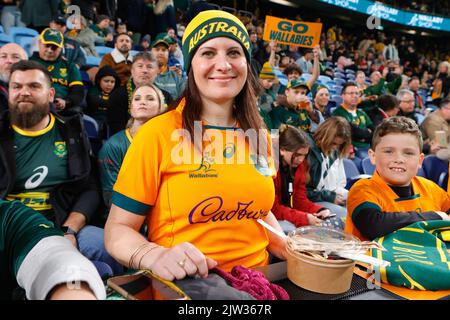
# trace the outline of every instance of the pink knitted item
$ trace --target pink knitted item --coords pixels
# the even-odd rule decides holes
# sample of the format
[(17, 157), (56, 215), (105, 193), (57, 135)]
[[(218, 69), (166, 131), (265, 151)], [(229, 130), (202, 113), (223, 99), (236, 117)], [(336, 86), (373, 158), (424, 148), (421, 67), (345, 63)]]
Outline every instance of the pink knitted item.
[(263, 273), (255, 270), (252, 270), (243, 266), (237, 266), (232, 269), (230, 273), (218, 268), (212, 270), (224, 279), (234, 288), (248, 293), (258, 300), (290, 300), (288, 293), (280, 286), (270, 283), (266, 278)]

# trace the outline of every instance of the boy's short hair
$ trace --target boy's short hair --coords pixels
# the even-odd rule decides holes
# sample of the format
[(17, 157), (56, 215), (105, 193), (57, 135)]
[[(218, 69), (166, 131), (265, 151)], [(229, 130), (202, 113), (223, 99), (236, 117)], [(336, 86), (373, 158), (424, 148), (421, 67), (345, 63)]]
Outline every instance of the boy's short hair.
[(409, 118), (402, 116), (394, 116), (383, 120), (376, 128), (374, 132), (371, 145), (371, 149), (374, 150), (379, 143), (381, 138), (389, 134), (397, 133), (414, 135), (417, 139), (421, 153), (423, 146), (423, 139), (421, 131), (415, 121)]

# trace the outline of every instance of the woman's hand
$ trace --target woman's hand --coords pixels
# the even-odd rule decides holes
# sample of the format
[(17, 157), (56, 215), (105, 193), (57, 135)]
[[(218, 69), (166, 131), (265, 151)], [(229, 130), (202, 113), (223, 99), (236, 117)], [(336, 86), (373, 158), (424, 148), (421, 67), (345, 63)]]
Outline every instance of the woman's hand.
[(193, 245), (187, 242), (185, 242), (170, 248), (161, 247), (153, 250), (148, 256), (144, 257), (142, 268), (150, 269), (154, 273), (166, 280), (170, 281), (182, 279), (188, 276), (198, 275), (205, 279), (208, 274), (208, 270), (213, 268), (218, 265), (216, 261), (207, 257)]
[(322, 221), (322, 220), (318, 218), (313, 214), (309, 214), (307, 215), (308, 223), (308, 224), (313, 226), (317, 226), (321, 225)]
[(316, 213), (314, 213), (314, 216), (318, 218), (323, 219), (328, 218), (331, 213), (332, 212), (328, 209), (324, 209), (326, 210), (322, 210)]

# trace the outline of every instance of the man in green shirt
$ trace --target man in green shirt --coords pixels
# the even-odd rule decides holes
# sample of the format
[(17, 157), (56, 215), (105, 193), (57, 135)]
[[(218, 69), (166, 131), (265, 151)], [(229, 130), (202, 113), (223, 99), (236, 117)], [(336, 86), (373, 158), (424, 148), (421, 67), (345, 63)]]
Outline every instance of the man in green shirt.
[(360, 93), (356, 84), (352, 82), (348, 82), (343, 85), (342, 94), (343, 102), (332, 114), (332, 116), (340, 116), (346, 119), (350, 123), (352, 131), (352, 143), (355, 149), (355, 156), (363, 159), (367, 157), (374, 128), (371, 120), (365, 112), (357, 108)]
[(102, 281), (93, 264), (84, 257), (62, 236), (62, 232), (53, 227), (53, 224), (46, 219), (40, 214), (17, 201), (12, 202), (0, 200), (0, 300), (9, 300), (14, 297), (19, 299), (17, 290), (19, 286), (25, 290), (26, 298), (30, 300), (57, 299), (105, 299), (105, 291)]
[(52, 78), (52, 85), (56, 92), (54, 102), (57, 112), (63, 114), (68, 114), (72, 111), (81, 112), (81, 104), (84, 97), (84, 88), (80, 72), (74, 63), (70, 62), (62, 55), (62, 51), (64, 44), (64, 38), (61, 32), (48, 28), (40, 34), (39, 48), (39, 52), (35, 52), (30, 59), (38, 62), (45, 66), (50, 73)]
[(302, 82), (298, 79), (290, 80), (285, 91), (288, 106), (279, 106), (272, 109), (271, 114), (273, 128), (277, 129), (282, 124), (287, 124), (299, 128), (308, 133), (312, 133), (319, 122), (319, 116), (317, 110), (314, 109), (311, 102), (307, 96), (306, 96), (310, 90), (307, 84)]
[(0, 158), (4, 160), (0, 162), (0, 197), (10, 201), (18, 200), (29, 207), (40, 212), (64, 232), (64, 236), (84, 255), (96, 263), (102, 275), (121, 273), (123, 268), (105, 250), (103, 239), (103, 229), (88, 224), (98, 222), (98, 212), (100, 200), (97, 183), (91, 166), (93, 161), (90, 157), (90, 146), (86, 134), (83, 129), (81, 116), (77, 114), (70, 117), (62, 117), (50, 112), (50, 102), (54, 99), (55, 90), (51, 85), (51, 77), (46, 68), (35, 61), (20, 61), (12, 66), (9, 93), (9, 116), (5, 113), (0, 121)]

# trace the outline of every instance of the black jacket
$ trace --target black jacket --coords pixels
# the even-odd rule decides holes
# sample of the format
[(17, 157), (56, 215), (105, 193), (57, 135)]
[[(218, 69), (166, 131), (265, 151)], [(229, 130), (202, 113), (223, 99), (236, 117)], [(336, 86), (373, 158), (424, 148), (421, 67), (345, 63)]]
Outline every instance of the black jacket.
[[(85, 132), (83, 122), (81, 116), (77, 114), (73, 116), (62, 118), (55, 114), (56, 119), (55, 123), (68, 147), (68, 156), (69, 180), (66, 182), (55, 186), (50, 192), (50, 203), (52, 204), (55, 215), (55, 226), (60, 227), (66, 220), (70, 212), (74, 211), (82, 213), (86, 218), (86, 224), (94, 219), (100, 203), (100, 198), (99, 187), (96, 181), (94, 172), (95, 168), (92, 164), (96, 163), (91, 158), (91, 151), (89, 141)], [(16, 171), (14, 145), (14, 134), (9, 121), (9, 112), (4, 112), (0, 119), (0, 197), (3, 199), (12, 191), (15, 183)]]

